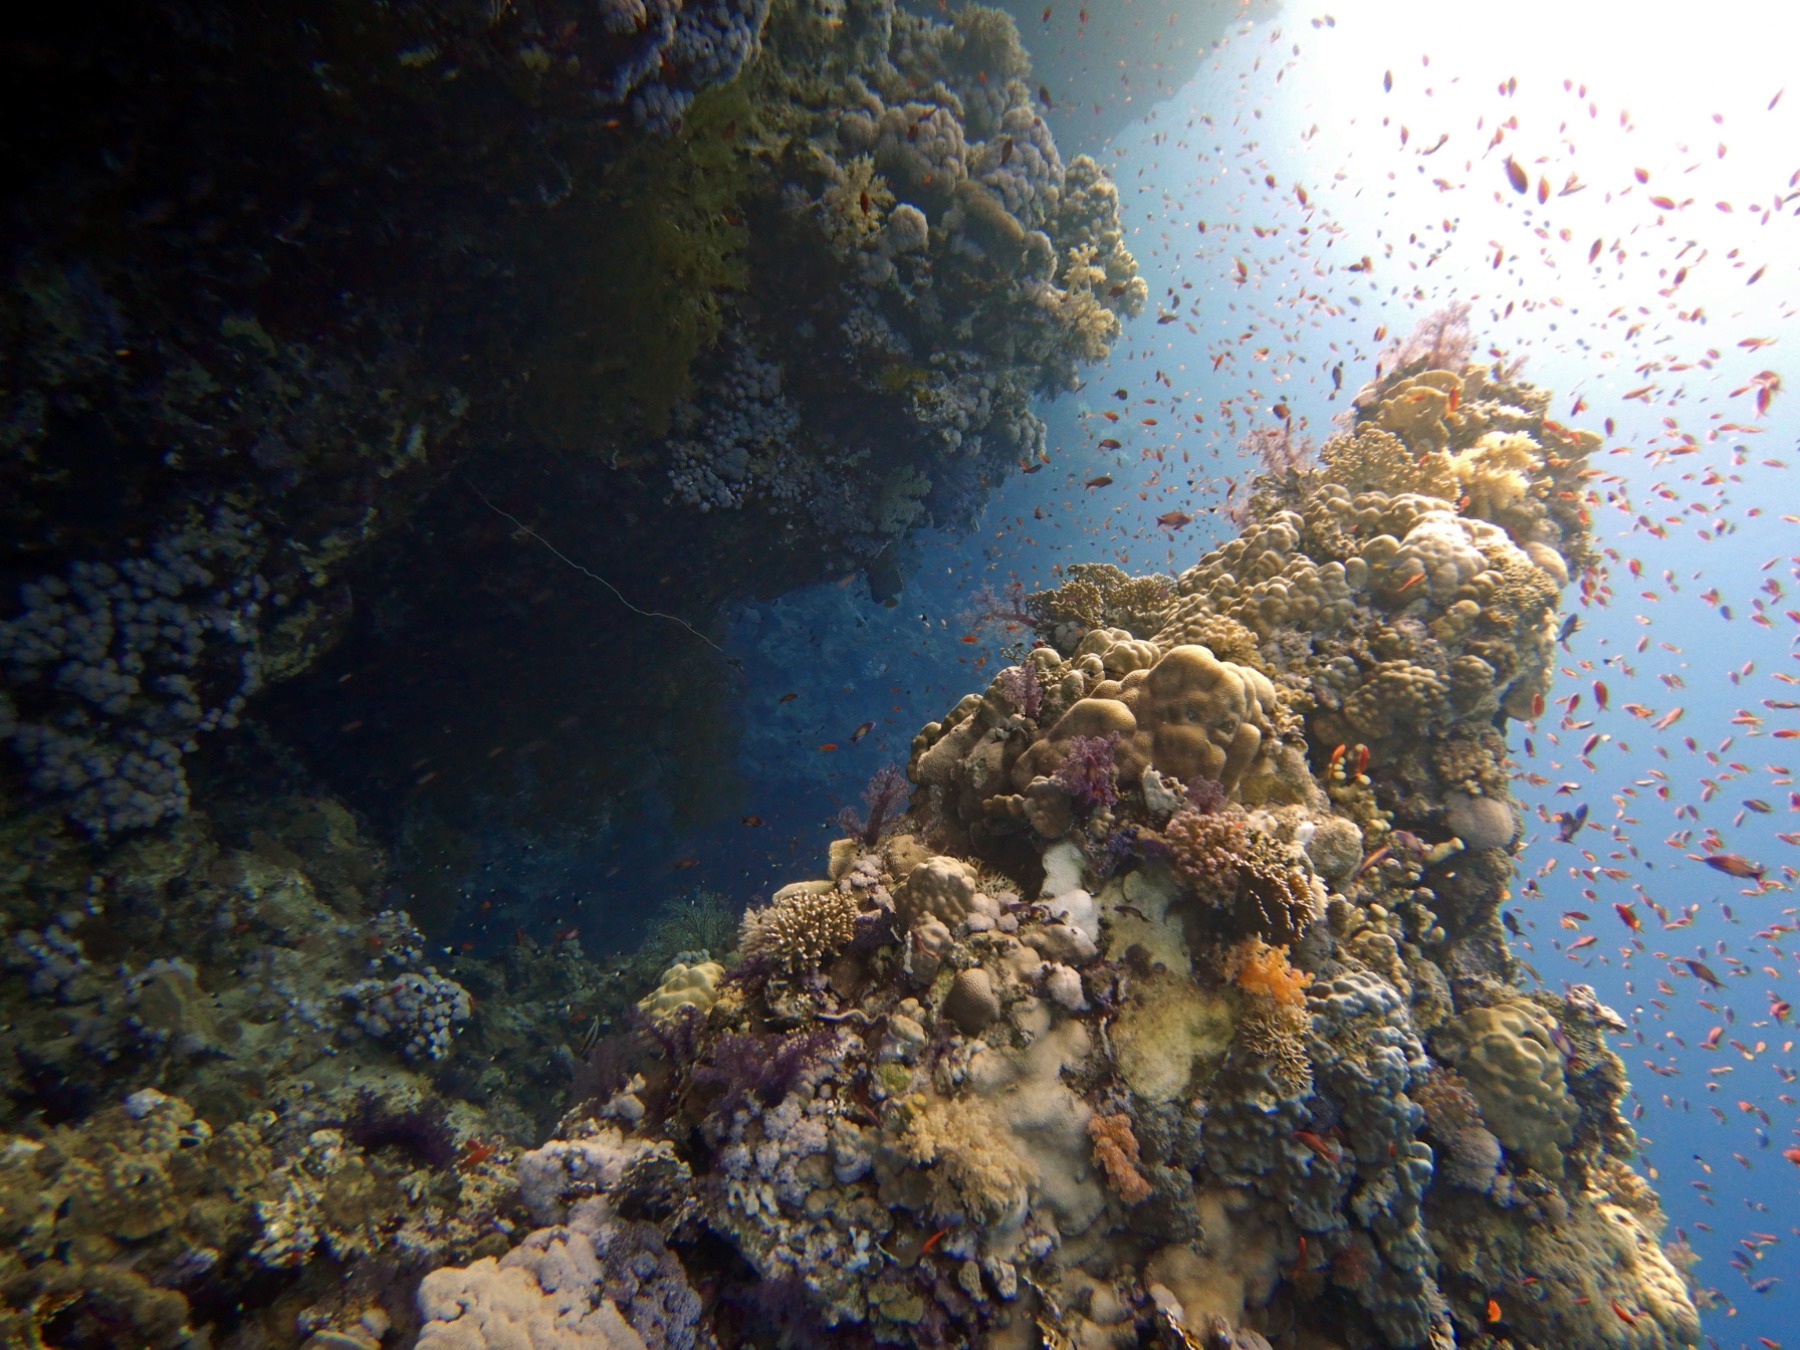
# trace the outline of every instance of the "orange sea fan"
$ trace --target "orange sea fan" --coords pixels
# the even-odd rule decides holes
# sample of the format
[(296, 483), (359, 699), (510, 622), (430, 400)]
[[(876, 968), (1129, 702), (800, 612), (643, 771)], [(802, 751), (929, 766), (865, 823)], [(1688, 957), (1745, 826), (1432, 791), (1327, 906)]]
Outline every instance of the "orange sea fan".
[(1305, 991), (1311, 980), (1310, 974), (1296, 970), (1289, 964), (1286, 945), (1273, 946), (1253, 937), (1233, 948), (1228, 967), (1238, 987), (1248, 992), (1268, 995), (1281, 1005), (1304, 1006)]

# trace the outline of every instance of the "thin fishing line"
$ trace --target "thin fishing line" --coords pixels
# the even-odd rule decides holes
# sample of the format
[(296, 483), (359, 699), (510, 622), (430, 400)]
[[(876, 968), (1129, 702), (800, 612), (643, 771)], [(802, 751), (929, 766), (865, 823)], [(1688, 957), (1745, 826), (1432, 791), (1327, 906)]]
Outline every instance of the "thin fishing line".
[(470, 490), (492, 511), (513, 523), (519, 532), (537, 541), (562, 563), (605, 586), (626, 608), (644, 617), (660, 618), (677, 624), (726, 657), (728, 661), (734, 661), (725, 649), (701, 632), (686, 620), (673, 614), (643, 609), (633, 603), (612, 583), (592, 570), (568, 557), (537, 531), (510, 513), (500, 508), (478, 489), (469, 483)]

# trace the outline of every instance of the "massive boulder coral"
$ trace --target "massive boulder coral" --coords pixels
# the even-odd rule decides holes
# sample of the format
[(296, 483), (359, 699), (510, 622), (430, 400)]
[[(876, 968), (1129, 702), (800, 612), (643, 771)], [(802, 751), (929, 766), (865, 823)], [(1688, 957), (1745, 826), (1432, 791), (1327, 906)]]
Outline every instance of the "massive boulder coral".
[[(1536, 450), (1544, 403), (1535, 391), (1474, 367), (1458, 372), (1399, 371), (1362, 401), (1362, 422), (1321, 470), (1260, 481), (1246, 533), (1124, 605), (1127, 578), (1095, 571), (1031, 602), (1044, 643), (916, 736), (909, 770), (918, 789), (898, 830), (834, 843), (827, 880), (803, 883), (746, 922), (746, 943), (779, 912), (840, 915), (832, 940), (727, 973), (713, 1002), (686, 1008), (636, 1042), (639, 1111), (624, 1133), (578, 1113), (546, 1157), (638, 1148), (659, 1162), (583, 1181), (585, 1202), (644, 1215), (692, 1287), (720, 1290), (710, 1329), (775, 1291), (796, 1320), (756, 1343), (935, 1346), (1244, 1344), (1291, 1333), (1296, 1343), (1445, 1349), (1492, 1338), (1491, 1292), (1554, 1271), (1560, 1288), (1542, 1306), (1503, 1313), (1516, 1344), (1690, 1345), (1698, 1329), (1685, 1279), (1655, 1248), (1661, 1210), (1632, 1162), (1623, 1067), (1602, 1037), (1619, 1023), (1587, 993), (1524, 995), (1499, 917), (1518, 832), (1503, 763), (1507, 722), (1548, 686), (1559, 588), (1589, 562), (1574, 460)], [(1477, 462), (1506, 482), (1443, 498)], [(1441, 477), (1412, 473), (1424, 456), (1443, 456)]]

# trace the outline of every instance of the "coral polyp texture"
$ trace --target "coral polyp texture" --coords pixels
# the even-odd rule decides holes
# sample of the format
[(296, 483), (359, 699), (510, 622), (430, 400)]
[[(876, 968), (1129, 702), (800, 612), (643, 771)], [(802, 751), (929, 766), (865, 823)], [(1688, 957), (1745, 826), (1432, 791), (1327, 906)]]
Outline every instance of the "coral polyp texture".
[[(1526, 992), (1499, 916), (1518, 838), (1504, 761), (1508, 723), (1537, 709), (1550, 683), (1561, 590), (1593, 564), (1579, 488), (1585, 439), (1544, 423), (1547, 394), (1483, 366), (1430, 370), (1417, 358), (1365, 392), (1312, 471), (1284, 468), (1256, 483), (1244, 531), (1171, 580), (1089, 569), (1029, 603), (1044, 642), (915, 736), (908, 811), (832, 848), (827, 876), (788, 887), (744, 921), (744, 963), (638, 1039), (632, 1091), (573, 1111), (526, 1180), (540, 1228), (510, 1255), (426, 1279), (427, 1344), (472, 1319), (534, 1319), (609, 1343), (671, 1344), (1122, 1347), (1144, 1345), (1675, 1347), (1699, 1341), (1699, 1319), (1621, 1110), (1626, 1074), (1603, 1034), (1624, 1025), (1586, 990)], [(1012, 184), (979, 176), (992, 161), (929, 107), (894, 110), (873, 92), (853, 141), (898, 191), (925, 191), (969, 219), (986, 249), (1034, 250), (991, 218), (1000, 208), (1047, 220), (1054, 155), (1016, 131)], [(563, 1289), (546, 1273), (599, 1271), (625, 1241), (692, 1317), (676, 1340), (619, 1294)], [(1003, 130), (1018, 108), (997, 92), (962, 107), (970, 127)]]

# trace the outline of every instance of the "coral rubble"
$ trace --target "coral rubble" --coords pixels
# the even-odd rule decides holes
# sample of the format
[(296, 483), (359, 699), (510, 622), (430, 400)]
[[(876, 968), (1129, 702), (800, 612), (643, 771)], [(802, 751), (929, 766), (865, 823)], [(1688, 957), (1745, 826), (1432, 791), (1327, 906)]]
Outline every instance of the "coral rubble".
[[(536, 1231), (511, 1257), (428, 1278), (424, 1311), (538, 1300), (586, 1323), (610, 1307), (558, 1301), (542, 1270), (559, 1243), (583, 1271), (606, 1260), (628, 1214), (655, 1229), (642, 1240), (675, 1287), (712, 1290), (687, 1344), (1127, 1347), (1137, 1345), (1672, 1347), (1698, 1341), (1698, 1318), (1683, 1277), (1656, 1244), (1663, 1219), (1620, 1109), (1625, 1072), (1601, 1036), (1615, 1019), (1586, 993), (1525, 992), (1499, 918), (1517, 832), (1503, 765), (1507, 722), (1535, 715), (1549, 686), (1561, 588), (1592, 563), (1570, 433), (1546, 429), (1544, 393), (1479, 365), (1440, 371), (1414, 359), (1371, 388), (1314, 469), (1260, 479), (1245, 530), (1172, 581), (1083, 574), (1031, 604), (1046, 642), (917, 734), (908, 772), (917, 787), (906, 815), (833, 846), (828, 877), (788, 887), (744, 923), (745, 961), (640, 1043), (632, 1101), (574, 1110), (543, 1154)], [(862, 143), (898, 184), (961, 169), (976, 156), (923, 108), (907, 115), (932, 134), (887, 147), (885, 104), (873, 96)], [(614, 1310), (650, 1345), (661, 1341), (622, 1304)], [(974, 219), (991, 204), (971, 196), (954, 206)]]

